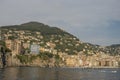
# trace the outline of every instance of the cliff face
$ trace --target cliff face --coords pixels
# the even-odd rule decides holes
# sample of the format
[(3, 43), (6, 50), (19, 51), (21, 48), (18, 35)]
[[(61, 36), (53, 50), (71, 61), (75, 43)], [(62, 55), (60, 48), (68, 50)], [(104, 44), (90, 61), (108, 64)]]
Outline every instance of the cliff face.
[[(43, 59), (36, 55), (18, 55), (16, 56), (6, 55), (6, 66), (10, 67), (11, 66), (32, 66), (45, 67), (60, 67), (60, 60), (59, 63), (57, 63), (55, 58), (51, 58)], [(2, 67), (2, 63), (0, 63), (1, 68)], [(23, 57), (26, 56), (26, 58)], [(34, 57), (34, 59), (30, 59), (33, 58)], [(0, 62), (2, 62), (1, 60)]]
[[(120, 67), (120, 56), (110, 56), (105, 54), (101, 55), (98, 54), (93, 56), (80, 55), (76, 55), (62, 56), (58, 59), (59, 58), (47, 58), (49, 57), (45, 58), (41, 57), (37, 55), (18, 55), (16, 56), (6, 55), (6, 62), (7, 60), (6, 66), (29, 66), (33, 67), (31, 66), (46, 67), (78, 67), (76, 68), (81, 67), (97, 68), (116, 68)], [(0, 64), (1, 66), (2, 68), (2, 63)]]

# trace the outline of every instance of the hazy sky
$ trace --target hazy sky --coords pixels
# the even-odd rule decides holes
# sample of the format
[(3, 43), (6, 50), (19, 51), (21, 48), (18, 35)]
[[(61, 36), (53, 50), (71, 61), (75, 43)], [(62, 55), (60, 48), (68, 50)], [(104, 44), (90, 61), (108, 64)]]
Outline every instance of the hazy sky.
[(5, 25), (9, 25), (25, 23), (31, 21), (36, 21), (44, 23), (52, 26), (56, 26), (65, 30), (73, 34), (78, 37), (81, 41), (88, 42), (95, 44), (104, 45), (116, 44), (119, 43), (120, 45), (120, 0), (0, 0), (0, 26)]

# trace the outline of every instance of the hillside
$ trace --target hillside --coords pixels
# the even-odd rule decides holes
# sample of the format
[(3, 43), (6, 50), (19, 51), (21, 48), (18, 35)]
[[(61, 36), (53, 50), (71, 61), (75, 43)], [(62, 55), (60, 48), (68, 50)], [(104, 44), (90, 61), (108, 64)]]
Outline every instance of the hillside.
[(29, 23), (25, 23), (20, 25), (6, 26), (5, 26), (1, 28), (13, 29), (20, 30), (24, 30), (37, 31), (41, 32), (42, 35), (48, 35), (57, 34), (58, 36), (58, 34), (62, 35), (67, 34), (72, 35), (56, 27), (51, 27), (42, 23), (36, 22), (27, 22)]
[(120, 55), (120, 44), (115, 44), (113, 45), (108, 46), (107, 45), (106, 50), (109, 50), (109, 53), (112, 55)]
[[(8, 34), (10, 35), (6, 37), (9, 39), (19, 39), (23, 41), (25, 44), (28, 40), (31, 43), (35, 42), (39, 43), (40, 46), (46, 48), (50, 49), (53, 48), (59, 52), (61, 52), (66, 53), (71, 55), (80, 53), (81, 51), (83, 54), (90, 55), (100, 53), (104, 53), (113, 55), (117, 55), (119, 54), (120, 56), (120, 45), (113, 45), (104, 47), (104, 48), (98, 45), (94, 45), (89, 43), (81, 42), (78, 38), (67, 32), (56, 27), (51, 27), (42, 23), (36, 22), (29, 22), (27, 23), (26, 23), (19, 25), (5, 26), (1, 27), (2, 33), (2, 34), (6, 35)], [(19, 37), (21, 36), (18, 36), (22, 34), (17, 31), (21, 31), (21, 30), (25, 32), (22, 36), (27, 37), (32, 37), (32, 39), (30, 38), (25, 39), (21, 38)], [(54, 44), (54, 47), (49, 46), (49, 45), (46, 44), (50, 43)], [(35, 33), (37, 32), (40, 32), (40, 34)]]

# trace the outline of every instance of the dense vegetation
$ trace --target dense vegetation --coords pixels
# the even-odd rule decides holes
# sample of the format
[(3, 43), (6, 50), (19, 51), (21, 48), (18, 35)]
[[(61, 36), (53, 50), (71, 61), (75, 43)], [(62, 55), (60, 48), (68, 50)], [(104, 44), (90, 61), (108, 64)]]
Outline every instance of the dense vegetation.
[(41, 32), (42, 35), (49, 35), (56, 34), (56, 35), (60, 34), (61, 35), (68, 34), (72, 36), (72, 35), (56, 27), (51, 27), (42, 23), (34, 22), (31, 22), (23, 24), (19, 25), (7, 26), (5, 26), (1, 28), (13, 29), (20, 30), (24, 30), (37, 31)]
[[(0, 45), (1, 47), (0, 48), (3, 47), (5, 52), (11, 52), (11, 50), (7, 48), (4, 41), (0, 40)], [(1, 48), (0, 51), (1, 53)]]
[[(43, 63), (43, 61), (49, 63), (50, 59), (53, 59), (54, 57), (55, 62), (53, 64), (56, 66), (60, 66), (58, 65), (60, 61), (61, 63), (61, 59), (60, 56), (56, 54), (52, 54), (48, 52), (40, 52), (42, 53), (35, 55), (31, 55), (33, 54), (29, 55), (25, 54), (26, 55), (20, 54), (22, 55), (16, 55), (17, 59), (19, 59), (19, 61), (23, 64), (33, 63), (33, 61), (39, 58)], [(47, 66), (46, 64), (45, 66)]]

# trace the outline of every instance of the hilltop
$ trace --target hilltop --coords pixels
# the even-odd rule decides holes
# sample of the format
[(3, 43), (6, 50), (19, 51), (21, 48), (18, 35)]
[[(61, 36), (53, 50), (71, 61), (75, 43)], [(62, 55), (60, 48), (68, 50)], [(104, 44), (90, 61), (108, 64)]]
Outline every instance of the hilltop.
[(72, 35), (56, 27), (51, 27), (42, 23), (36, 22), (29, 22), (27, 23), (26, 23), (19, 25), (5, 26), (1, 28), (13, 29), (20, 30), (24, 30), (37, 31), (41, 32), (42, 35), (48, 35), (57, 34), (58, 36), (58, 34), (62, 35), (67, 34)]

